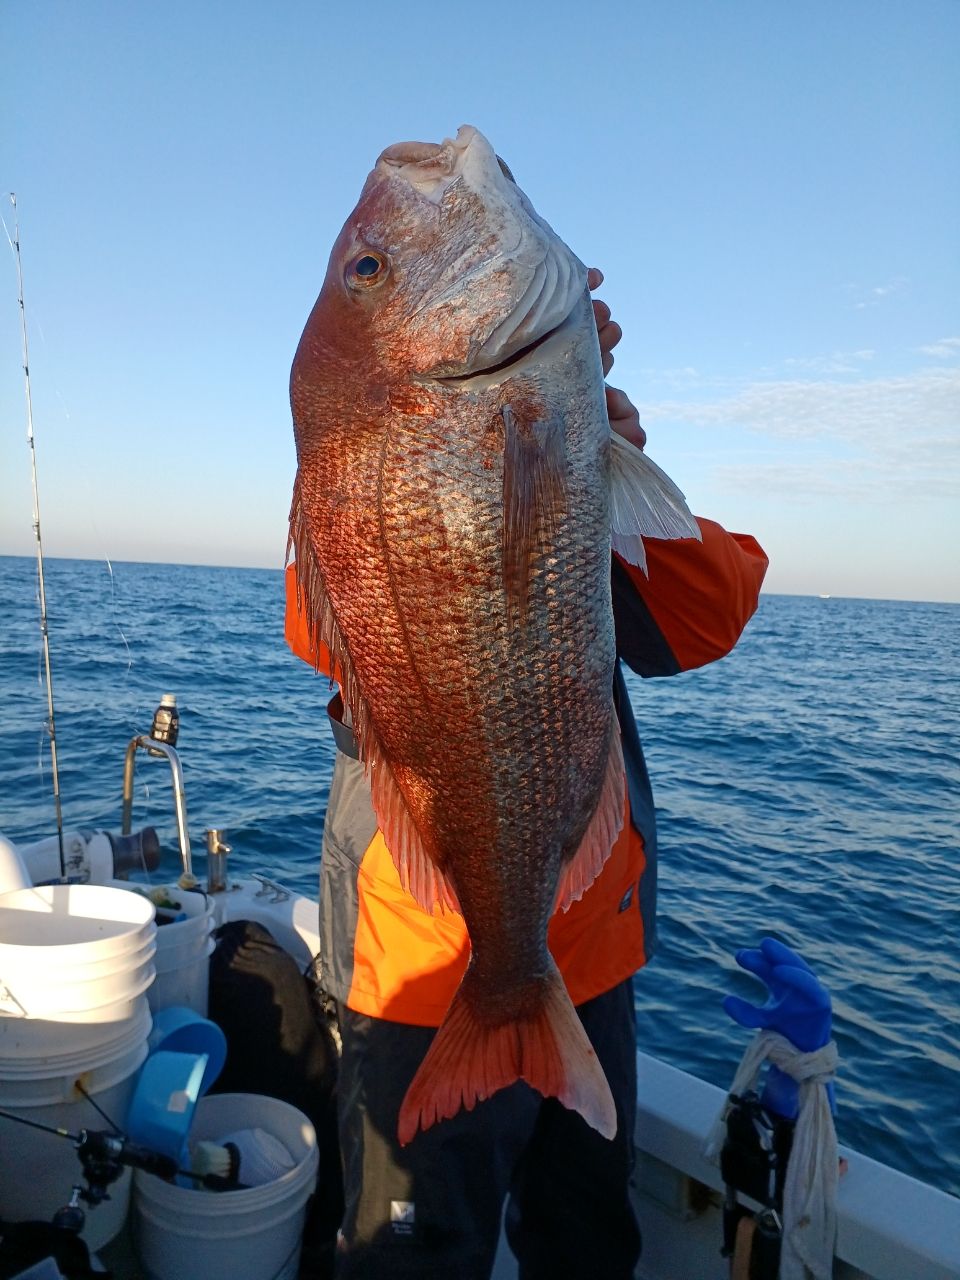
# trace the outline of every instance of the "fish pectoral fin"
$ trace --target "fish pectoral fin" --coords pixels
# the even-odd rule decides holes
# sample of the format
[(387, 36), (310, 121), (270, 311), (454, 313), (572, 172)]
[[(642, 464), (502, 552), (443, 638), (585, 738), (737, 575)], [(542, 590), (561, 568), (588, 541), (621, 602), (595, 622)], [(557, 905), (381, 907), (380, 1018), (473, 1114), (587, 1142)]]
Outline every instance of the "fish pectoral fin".
[(431, 913), (436, 904), (462, 915), (457, 895), (452, 883), (430, 857), (392, 771), (375, 745), (371, 743), (366, 757), (373, 807), (386, 845), (394, 862), (402, 887), (409, 892), (424, 911)]
[(610, 747), (599, 801), (577, 851), (562, 869), (558, 884), (555, 910), (565, 911), (582, 897), (600, 873), (623, 826), (625, 811), (625, 773), (621, 740), (615, 710), (613, 714)]
[(508, 617), (521, 625), (525, 619), (533, 559), (542, 543), (554, 539), (567, 506), (566, 475), (567, 465), (563, 433), (559, 427), (511, 405), (504, 405), (502, 412), (504, 432), (503, 491), (504, 521), (503, 544), (503, 577)]
[(661, 539), (694, 538), (701, 541), (701, 531), (679, 488), (645, 453), (616, 432), (611, 432), (611, 530), (612, 548), (628, 562), (646, 571), (646, 559), (642, 537)]
[(589, 1125), (610, 1140), (618, 1130), (616, 1109), (606, 1077), (555, 965), (551, 969), (545, 977), (536, 979), (537, 993), (523, 1003), (524, 1015), (493, 1026), (477, 1017), (470, 999), (470, 967), (464, 978), (439, 1029), (404, 1098), (398, 1117), (398, 1140), (406, 1146), (418, 1132), (473, 1105), (521, 1079), (546, 1097), (556, 1097), (563, 1105), (580, 1113)]

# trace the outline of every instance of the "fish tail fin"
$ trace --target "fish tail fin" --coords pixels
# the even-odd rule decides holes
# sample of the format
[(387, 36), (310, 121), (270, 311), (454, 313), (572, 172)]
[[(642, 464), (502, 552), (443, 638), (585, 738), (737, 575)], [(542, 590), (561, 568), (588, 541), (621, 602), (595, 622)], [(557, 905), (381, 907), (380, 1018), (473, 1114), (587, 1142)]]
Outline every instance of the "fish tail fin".
[(538, 990), (522, 1001), (523, 1012), (514, 1019), (492, 1026), (478, 1018), (470, 1001), (470, 969), (456, 993), (447, 1014), (405, 1096), (398, 1118), (398, 1137), (402, 1146), (410, 1142), (419, 1128), (425, 1130), (438, 1121), (454, 1116), (463, 1107), (471, 1111), (476, 1102), (521, 1079), (545, 1096), (557, 1097), (563, 1105), (580, 1113), (586, 1122), (607, 1138), (613, 1138), (617, 1128), (616, 1111), (610, 1087), (555, 965), (551, 973), (536, 982)]

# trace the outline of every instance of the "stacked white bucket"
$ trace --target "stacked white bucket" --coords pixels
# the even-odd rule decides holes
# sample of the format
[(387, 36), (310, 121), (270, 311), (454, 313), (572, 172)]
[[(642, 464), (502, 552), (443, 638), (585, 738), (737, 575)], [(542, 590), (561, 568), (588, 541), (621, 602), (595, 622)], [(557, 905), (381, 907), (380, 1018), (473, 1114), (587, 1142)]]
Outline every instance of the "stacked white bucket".
[(215, 945), (212, 933), (214, 926), (214, 899), (202, 893), (181, 891), (176, 885), (152, 893), (158, 915), (157, 946), (155, 959), (156, 979), (147, 996), (153, 1012), (174, 1006), (187, 1007), (206, 1018), (208, 1007), (209, 959)]
[[(56, 885), (21, 889), (0, 895), (0, 1109), (41, 1124), (70, 1130), (110, 1128), (97, 1106), (122, 1128), (138, 1071), (145, 1060), (153, 1013), (176, 1004), (207, 1016), (209, 959), (213, 946), (214, 908), (210, 897), (171, 886), (151, 892), (170, 921), (157, 928), (153, 901), (124, 881), (109, 885)], [(48, 1219), (68, 1201), (82, 1171), (74, 1146), (66, 1140), (0, 1117), (0, 1220)], [(113, 1238), (123, 1227), (129, 1204), (131, 1176), (128, 1169), (109, 1189), (109, 1199), (86, 1210), (85, 1241), (95, 1250)]]
[[(126, 889), (89, 885), (55, 885), (20, 889), (0, 896), (0, 1108), (30, 1121), (71, 1131), (109, 1128), (94, 1104), (122, 1126), (138, 1070), (145, 1059), (152, 1020), (147, 993), (153, 982), (157, 935), (152, 902)], [(74, 1145), (64, 1139), (0, 1117), (0, 1217), (9, 1221), (48, 1219), (70, 1199), (72, 1186), (80, 1180), (81, 1168)], [(87, 1210), (84, 1238), (94, 1250), (113, 1238), (123, 1226), (129, 1201), (130, 1176), (128, 1171), (110, 1187), (110, 1199)]]

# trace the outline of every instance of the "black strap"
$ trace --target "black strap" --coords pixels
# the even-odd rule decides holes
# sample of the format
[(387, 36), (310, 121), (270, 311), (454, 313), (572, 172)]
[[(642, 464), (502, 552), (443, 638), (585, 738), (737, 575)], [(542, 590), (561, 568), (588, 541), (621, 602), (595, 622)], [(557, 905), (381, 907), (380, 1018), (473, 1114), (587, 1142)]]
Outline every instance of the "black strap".
[(344, 708), (342, 695), (338, 692), (328, 705), (327, 712), (337, 749), (355, 760), (360, 758), (357, 740), (351, 729), (343, 722)]

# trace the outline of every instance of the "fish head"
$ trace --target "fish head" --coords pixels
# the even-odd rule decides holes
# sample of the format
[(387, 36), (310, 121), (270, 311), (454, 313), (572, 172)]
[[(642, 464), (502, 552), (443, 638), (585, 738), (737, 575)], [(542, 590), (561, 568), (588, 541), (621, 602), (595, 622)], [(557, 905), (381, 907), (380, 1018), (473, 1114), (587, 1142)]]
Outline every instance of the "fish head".
[(389, 146), (380, 156), (334, 246), (322, 290), (304, 333), (294, 366), (294, 388), (299, 377), (316, 375), (315, 359), (325, 359), (337, 377), (360, 381), (367, 388), (426, 379), (467, 377), (503, 364), (560, 326), (586, 294), (586, 268), (538, 214), (484, 136), (472, 126), (462, 126), (454, 138), (435, 143), (406, 142)]

